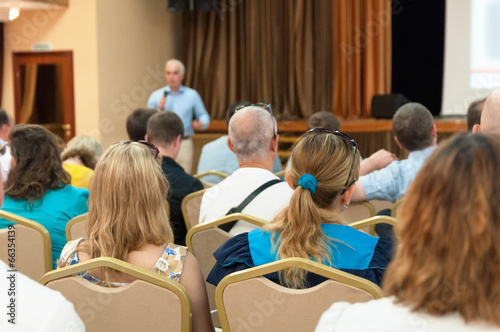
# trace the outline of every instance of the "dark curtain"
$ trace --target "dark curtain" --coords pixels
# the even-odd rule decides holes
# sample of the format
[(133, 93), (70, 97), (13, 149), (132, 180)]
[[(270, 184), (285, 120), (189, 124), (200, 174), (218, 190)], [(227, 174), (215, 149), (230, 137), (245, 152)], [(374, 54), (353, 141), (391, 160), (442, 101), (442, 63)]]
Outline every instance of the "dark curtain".
[(224, 119), (227, 107), (236, 100), (247, 100), (251, 102), (270, 102), (279, 120), (296, 120), (309, 117), (314, 112), (332, 109), (333, 55), (333, 25), (332, 21), (333, 5), (332, 0), (253, 0), (249, 1), (237, 0), (223, 0), (217, 2), (217, 10), (210, 12), (184, 12), (183, 17), (183, 60), (186, 66), (185, 84), (197, 90), (203, 98), (206, 107), (213, 119)]

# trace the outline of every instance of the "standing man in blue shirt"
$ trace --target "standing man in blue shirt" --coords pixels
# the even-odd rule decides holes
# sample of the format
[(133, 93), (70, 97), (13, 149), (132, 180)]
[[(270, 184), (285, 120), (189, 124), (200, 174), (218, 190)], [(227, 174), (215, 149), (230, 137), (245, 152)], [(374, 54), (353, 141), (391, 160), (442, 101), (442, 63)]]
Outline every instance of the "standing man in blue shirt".
[(159, 110), (171, 110), (180, 117), (184, 125), (184, 135), (182, 145), (176, 160), (184, 169), (187, 173), (191, 173), (193, 160), (193, 143), (191, 137), (194, 133), (194, 130), (203, 130), (207, 128), (210, 122), (210, 117), (199, 94), (193, 89), (183, 86), (182, 82), (184, 78), (185, 68), (182, 62), (176, 59), (172, 59), (167, 61), (165, 69), (166, 75), (167, 86), (166, 86), (155, 91), (150, 95), (147, 106), (151, 108), (155, 108)]

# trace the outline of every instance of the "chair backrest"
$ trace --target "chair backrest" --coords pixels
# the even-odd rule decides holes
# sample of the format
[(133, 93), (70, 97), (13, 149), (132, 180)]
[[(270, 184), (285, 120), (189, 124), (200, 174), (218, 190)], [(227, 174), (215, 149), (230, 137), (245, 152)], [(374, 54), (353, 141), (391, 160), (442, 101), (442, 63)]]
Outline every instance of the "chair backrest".
[(389, 209), (389, 211), (392, 207), (394, 203), (390, 201), (382, 200), (370, 200), (369, 203), (372, 204), (377, 212), (377, 213), (382, 210)]
[[(41, 278), (40, 283), (60, 292), (74, 305), (75, 309), (85, 324), (87, 331), (191, 331), (191, 302), (187, 292), (183, 286), (176, 282), (131, 264), (112, 258), (102, 257), (49, 272)], [(74, 274), (100, 267), (109, 267), (137, 278), (138, 279), (123, 287), (104, 287), (90, 282)]]
[(219, 176), (219, 177), (223, 178), (223, 179), (228, 177), (229, 175), (229, 174), (219, 171), (215, 170), (212, 170), (208, 171), (193, 175), (194, 178), (200, 179), (206, 176), (213, 175)]
[(395, 218), (397, 218), (397, 216), (398, 210), (401, 205), (403, 201), (403, 198), (402, 198), (395, 202), (391, 209), (391, 216)]
[(286, 172), (286, 170), (281, 170), (283, 171), (279, 171), (275, 173), (274, 174), (274, 175), (281, 178), (281, 177), (285, 176)]
[[(360, 230), (369, 227), (371, 230), (377, 224), (382, 223), (391, 224), (389, 225), (395, 226), (397, 222), (398, 221), (394, 218), (389, 216), (384, 216), (380, 215), (382, 216), (376, 216), (357, 221), (349, 224), (348, 225), (356, 229)], [(375, 236), (376, 236), (375, 232), (371, 233), (369, 234)]]
[(66, 238), (68, 242), (75, 239), (82, 238), (87, 238), (86, 226), (88, 217), (88, 213), (84, 213), (69, 220), (69, 221), (66, 225), (65, 232)]
[[(379, 287), (367, 280), (303, 258), (288, 258), (282, 260), (237, 272), (227, 276), (219, 283), (216, 292), (216, 303), (223, 331), (313, 331), (322, 313), (330, 307), (332, 303), (340, 301), (354, 302), (364, 302), (383, 297), (383, 292)], [(306, 289), (290, 289), (277, 284), (261, 276), (282, 270), (288, 268), (300, 268), (330, 279), (314, 287)]]
[(368, 218), (376, 215), (376, 211), (374, 206), (370, 202), (366, 201), (351, 203), (347, 209), (343, 212), (343, 216), (346, 221), (352, 222)]
[[(376, 215), (376, 210), (374, 206), (370, 202), (366, 201), (361, 201), (363, 202), (358, 202), (350, 204), (348, 208), (343, 212), (343, 218), (348, 224), (357, 221), (372, 217)], [(371, 235), (375, 234), (374, 226), (363, 229), (359, 229)]]
[(184, 197), (182, 201), (181, 206), (182, 212), (186, 226), (186, 229), (189, 230), (194, 226), (198, 225), (199, 221), (199, 217), (202, 198), (207, 189), (203, 189), (198, 191), (191, 193)]
[(34, 221), (13, 214), (6, 211), (0, 210), (0, 217), (15, 223), (12, 227), (0, 230), (0, 259), (4, 261), (11, 268), (23, 273), (32, 279), (37, 280), (47, 272), (52, 270), (52, 257), (50, 236), (45, 227)]
[[(213, 221), (197, 225), (188, 231), (186, 238), (186, 243), (190, 252), (196, 257), (205, 280), (216, 262), (213, 254), (219, 247), (233, 236), (217, 227), (235, 220), (243, 220), (261, 227), (268, 222), (242, 213), (235, 213)], [(210, 310), (216, 310), (215, 299), (215, 286), (206, 282), (207, 293), (209, 298)], [(217, 317), (216, 315), (213, 320), (215, 325), (218, 326)]]

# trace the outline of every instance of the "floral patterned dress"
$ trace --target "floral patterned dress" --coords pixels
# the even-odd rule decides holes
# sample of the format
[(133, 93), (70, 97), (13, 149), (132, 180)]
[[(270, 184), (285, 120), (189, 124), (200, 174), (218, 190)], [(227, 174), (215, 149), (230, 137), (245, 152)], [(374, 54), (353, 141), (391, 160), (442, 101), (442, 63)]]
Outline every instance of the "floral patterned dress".
[[(170, 243), (165, 245), (166, 247), (162, 254), (151, 271), (175, 281), (179, 282), (181, 277), (183, 266), (187, 252), (187, 248), (185, 247)], [(78, 256), (78, 252), (75, 250), (81, 242), (85, 240), (84, 238), (79, 238), (79, 239), (68, 242), (62, 251), (59, 262), (65, 262), (64, 266), (68, 266), (80, 263), (80, 260)], [(84, 272), (77, 274), (89, 281), (95, 283), (101, 282), (100, 280), (86, 272)], [(126, 283), (112, 282), (108, 282), (109, 285), (117, 287), (126, 285)]]

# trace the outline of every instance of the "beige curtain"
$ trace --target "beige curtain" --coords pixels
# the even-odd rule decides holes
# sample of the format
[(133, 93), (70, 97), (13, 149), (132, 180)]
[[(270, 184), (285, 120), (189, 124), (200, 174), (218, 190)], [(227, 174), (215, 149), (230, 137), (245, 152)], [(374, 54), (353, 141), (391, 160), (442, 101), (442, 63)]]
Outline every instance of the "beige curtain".
[(334, 61), (333, 74), (334, 78), (333, 87), (333, 111), (342, 118), (363, 118), (370, 117), (370, 107), (372, 95), (390, 93), (391, 89), (391, 0), (333, 0), (333, 36)]
[(20, 115), (20, 123), (28, 123), (33, 114), (34, 108), (34, 104), (36, 93), (36, 85), (38, 73), (38, 65), (36, 64), (29, 63), (25, 65), (25, 77), (24, 82), (22, 102), (21, 106)]
[(333, 50), (331, 46), (333, 35), (332, 13), (333, 5), (332, 0), (253, 0), (249, 1), (237, 0), (218, 1), (218, 10), (214, 12), (186, 12), (183, 17), (183, 59), (187, 67), (185, 84), (197, 90), (203, 98), (206, 107), (213, 119), (224, 119), (227, 107), (236, 100), (247, 100), (251, 102), (270, 102), (279, 119), (286, 120), (307, 118), (311, 114), (320, 110), (332, 108), (332, 94)]

